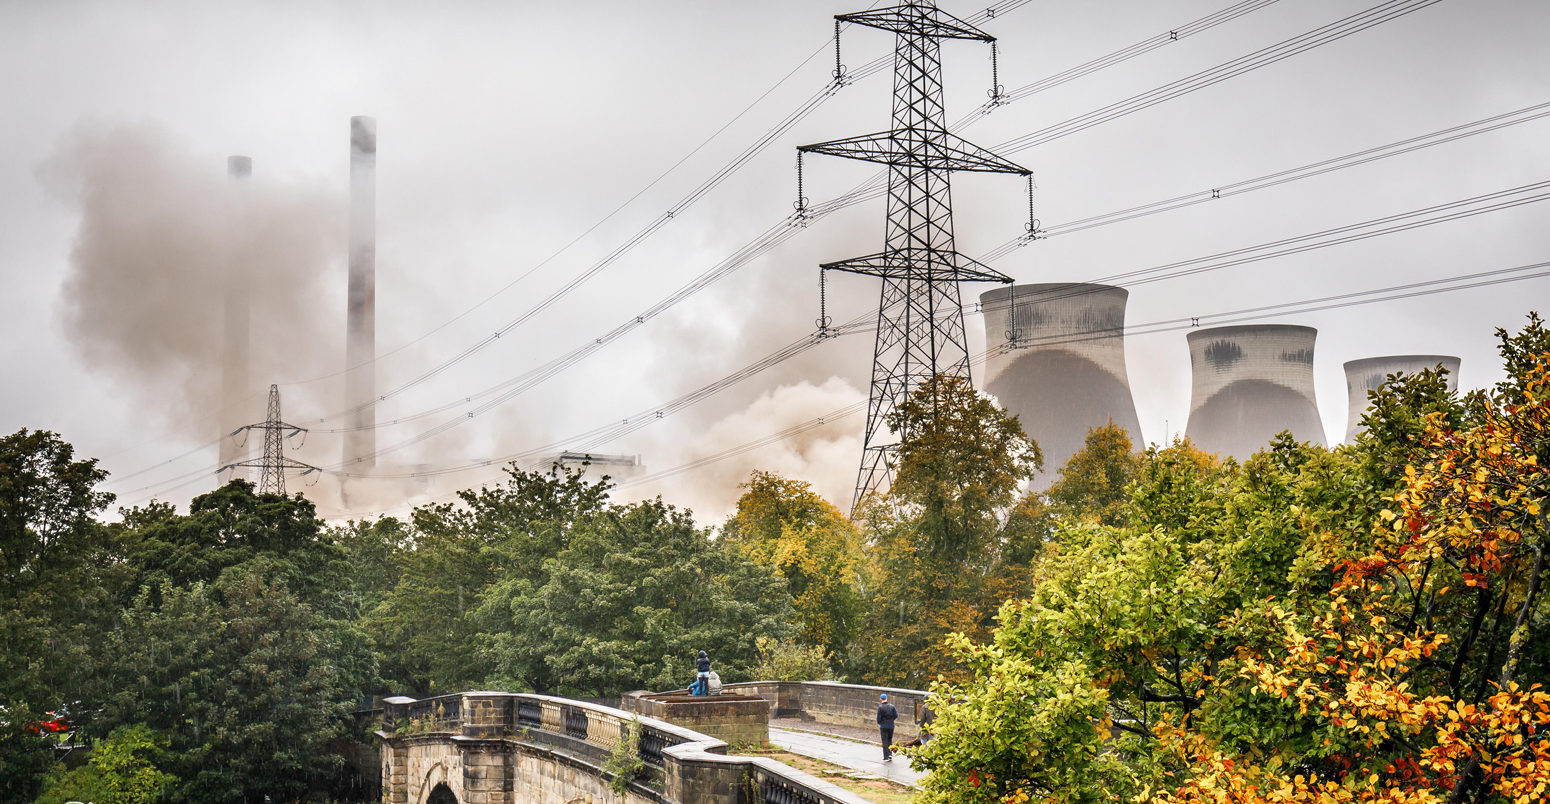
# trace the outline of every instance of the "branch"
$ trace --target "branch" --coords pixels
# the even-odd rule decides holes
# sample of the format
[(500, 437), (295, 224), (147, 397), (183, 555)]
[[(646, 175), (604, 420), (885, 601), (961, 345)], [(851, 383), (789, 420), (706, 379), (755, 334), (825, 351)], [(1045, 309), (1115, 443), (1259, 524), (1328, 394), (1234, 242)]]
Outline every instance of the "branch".
[(1458, 700), (1464, 698), (1459, 693), (1460, 678), (1463, 665), (1479, 636), (1480, 628), (1493, 600), (1494, 595), (1486, 587), (1477, 587), (1477, 605), (1470, 622), (1468, 631), (1450, 668), (1448, 680), (1449, 694)]
[(1525, 641), (1526, 633), (1525, 627), (1528, 616), (1536, 605), (1545, 563), (1545, 555), (1542, 547), (1535, 546), (1535, 562), (1530, 574), (1528, 589), (1524, 603), (1519, 609), (1514, 628), (1509, 638), (1508, 652), (1499, 683), (1503, 687), (1507, 687), (1513, 679), (1522, 643)]

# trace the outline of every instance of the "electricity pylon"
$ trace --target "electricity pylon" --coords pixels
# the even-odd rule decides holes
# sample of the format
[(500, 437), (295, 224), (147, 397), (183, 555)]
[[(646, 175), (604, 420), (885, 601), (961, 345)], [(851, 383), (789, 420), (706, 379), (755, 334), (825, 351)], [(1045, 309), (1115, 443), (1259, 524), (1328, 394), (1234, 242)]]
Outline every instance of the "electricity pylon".
[(834, 17), (838, 23), (845, 22), (895, 32), (893, 128), (889, 131), (802, 146), (797, 151), (831, 155), (888, 165), (888, 188), (885, 249), (878, 253), (821, 265), (821, 271), (834, 270), (880, 277), (882, 284), (862, 459), (851, 510), (869, 493), (891, 483), (890, 455), (904, 433), (888, 436), (887, 417), (919, 383), (938, 373), (970, 378), (970, 363), (961, 307), (960, 283), (980, 281), (1011, 283), (1013, 279), (959, 253), (955, 248), (951, 208), (950, 175), (953, 170), (1028, 175), (1032, 172), (946, 131), (939, 39), (965, 39), (994, 43), (994, 37), (941, 10), (930, 0)]
[(251, 460), (229, 464), (220, 468), (217, 473), (234, 468), (255, 468), (260, 470), (259, 494), (286, 494), (285, 470), (300, 470), (304, 475), (322, 471), (317, 467), (284, 457), (284, 439), (307, 433), (305, 429), (281, 421), (280, 398), (277, 385), (270, 386), (266, 421), (242, 427), (232, 433), (232, 437), (244, 432), (263, 431), (264, 449), (262, 459), (256, 462)]

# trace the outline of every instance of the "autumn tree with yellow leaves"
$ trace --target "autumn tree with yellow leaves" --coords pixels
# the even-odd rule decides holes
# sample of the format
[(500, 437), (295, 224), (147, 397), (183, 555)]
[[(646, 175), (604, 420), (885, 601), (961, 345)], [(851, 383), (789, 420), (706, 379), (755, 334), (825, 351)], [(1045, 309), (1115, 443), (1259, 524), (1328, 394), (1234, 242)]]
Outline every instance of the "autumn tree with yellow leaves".
[(1492, 392), (1455, 397), (1435, 373), (1396, 378), (1374, 398), (1366, 436), (1332, 452), (1282, 439), (1247, 462), (1215, 468), (1153, 449), (1129, 491), (1129, 519), (1118, 527), (1087, 523), (1059, 530), (1038, 564), (1039, 582), (1031, 599), (1006, 605), (991, 640), (953, 643), (975, 677), (962, 685), (941, 685), (937, 738), (920, 750), (929, 801), (1222, 803), (1523, 804), (1550, 800), (1550, 610), (1544, 604), (1550, 447), (1550, 335), (1534, 315), (1521, 333), (1499, 333), (1508, 378)]
[(835, 506), (816, 494), (808, 483), (757, 470), (740, 488), (744, 489), (735, 512), (722, 528), (722, 538), (749, 558), (786, 579), (798, 617), (797, 642), (827, 654), (832, 662), (843, 665), (860, 626), (862, 607), (861, 589), (869, 573), (858, 529)]

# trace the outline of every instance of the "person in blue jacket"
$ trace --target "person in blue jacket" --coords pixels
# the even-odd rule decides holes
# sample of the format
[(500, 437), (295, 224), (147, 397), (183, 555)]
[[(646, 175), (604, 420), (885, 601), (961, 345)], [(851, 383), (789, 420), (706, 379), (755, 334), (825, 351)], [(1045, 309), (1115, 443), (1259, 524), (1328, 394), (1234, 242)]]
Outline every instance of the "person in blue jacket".
[(699, 696), (705, 696), (709, 694), (709, 684), (711, 663), (705, 650), (699, 650), (697, 661), (697, 678), (691, 694)]
[(883, 749), (883, 762), (890, 762), (892, 758), (891, 746), (893, 739), (894, 723), (898, 716), (897, 708), (889, 702), (886, 692), (879, 695), (880, 704), (877, 710), (876, 720), (880, 731), (880, 738)]

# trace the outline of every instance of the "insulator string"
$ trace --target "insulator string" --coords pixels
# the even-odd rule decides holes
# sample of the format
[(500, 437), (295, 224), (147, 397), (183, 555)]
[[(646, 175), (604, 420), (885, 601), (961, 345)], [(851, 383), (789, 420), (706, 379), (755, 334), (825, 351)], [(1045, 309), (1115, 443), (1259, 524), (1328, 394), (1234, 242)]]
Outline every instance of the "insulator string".
[(986, 112), (1009, 102), (1008, 97), (999, 81), (998, 56), (998, 43), (993, 39), (990, 44), (992, 71), (992, 86), (987, 92), (989, 99), (984, 110)]
[(840, 32), (841, 26), (841, 21), (836, 18), (834, 26), (835, 30), (834, 36), (835, 48), (835, 68), (832, 75), (836, 84), (845, 84), (845, 67), (842, 63), (841, 58)]
[(821, 340), (830, 336), (829, 328), (831, 320), (826, 311), (826, 269), (821, 268), (819, 276), (820, 298), (820, 315), (816, 322), (817, 328), (817, 338)]
[(1035, 185), (1033, 174), (1029, 173), (1027, 179), (1029, 214), (1028, 222), (1025, 226), (1026, 230), (1026, 236), (1027, 240), (1040, 239), (1041, 235), (1041, 222), (1035, 215), (1035, 201), (1034, 197)]

